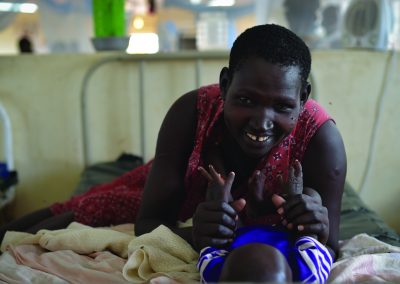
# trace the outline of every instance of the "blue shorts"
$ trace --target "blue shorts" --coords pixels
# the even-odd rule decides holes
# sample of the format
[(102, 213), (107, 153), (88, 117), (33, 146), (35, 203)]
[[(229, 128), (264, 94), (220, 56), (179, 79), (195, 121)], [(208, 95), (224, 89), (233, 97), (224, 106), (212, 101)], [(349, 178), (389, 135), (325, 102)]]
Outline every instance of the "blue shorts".
[(251, 243), (263, 243), (274, 247), (280, 251), (285, 257), (292, 270), (293, 281), (307, 283), (325, 283), (329, 275), (333, 261), (331, 256), (326, 247), (312, 237), (303, 236), (293, 241), (289, 232), (282, 227), (274, 226), (248, 226), (236, 230), (236, 236), (231, 245), (226, 249), (218, 249), (211, 247), (207, 247), (201, 250), (197, 266), (201, 276), (201, 281), (204, 283), (218, 282), (224, 262), (230, 251), (241, 246)]

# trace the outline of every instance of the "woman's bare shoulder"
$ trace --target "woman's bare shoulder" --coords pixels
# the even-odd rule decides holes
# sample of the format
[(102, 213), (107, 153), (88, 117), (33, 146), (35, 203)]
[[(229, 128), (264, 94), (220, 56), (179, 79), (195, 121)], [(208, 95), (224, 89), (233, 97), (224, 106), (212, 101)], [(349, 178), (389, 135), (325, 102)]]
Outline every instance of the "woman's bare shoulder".
[(198, 90), (193, 90), (179, 97), (171, 106), (164, 119), (159, 132), (156, 152), (156, 156), (160, 154), (165, 154), (166, 152), (173, 153), (180, 151), (187, 154), (194, 142), (197, 123), (197, 98)]

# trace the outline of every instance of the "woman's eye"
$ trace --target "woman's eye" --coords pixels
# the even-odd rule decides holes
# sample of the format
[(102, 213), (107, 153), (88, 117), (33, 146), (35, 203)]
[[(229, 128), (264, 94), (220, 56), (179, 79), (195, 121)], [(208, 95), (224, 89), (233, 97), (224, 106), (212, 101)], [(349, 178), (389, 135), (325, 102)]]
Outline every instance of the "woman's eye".
[(239, 100), (241, 104), (248, 105), (252, 105), (253, 101), (246, 97), (239, 97)]
[(284, 104), (279, 104), (281, 105), (277, 105), (276, 108), (278, 111), (287, 112), (292, 110), (293, 108), (292, 106)]

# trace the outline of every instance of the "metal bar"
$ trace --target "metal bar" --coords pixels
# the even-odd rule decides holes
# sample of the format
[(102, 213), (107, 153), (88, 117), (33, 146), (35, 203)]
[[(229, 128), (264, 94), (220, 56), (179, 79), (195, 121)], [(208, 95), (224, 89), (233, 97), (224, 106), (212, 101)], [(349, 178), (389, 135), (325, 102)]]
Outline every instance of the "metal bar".
[(202, 64), (202, 60), (200, 59), (196, 59), (195, 70), (195, 81), (196, 79), (195, 83), (197, 88), (199, 88), (201, 83), (201, 78)]
[(144, 159), (145, 158), (146, 150), (145, 137), (146, 133), (145, 124), (145, 111), (144, 113), (145, 107), (144, 96), (145, 90), (144, 86), (145, 72), (145, 64), (144, 60), (141, 60), (139, 66), (139, 110), (140, 122), (140, 126), (141, 140), (140, 138), (141, 150), (142, 158)]
[[(3, 125), (4, 148), (7, 168), (8, 172), (14, 170), (13, 147), (11, 122), (8, 113), (1, 103), (0, 106), (0, 115)], [(0, 194), (0, 210), (6, 205), (10, 203), (15, 197), (15, 186), (10, 186), (4, 193)]]
[(4, 152), (6, 160), (8, 170), (14, 170), (13, 148), (12, 135), (12, 129), (10, 119), (8, 114), (5, 108), (0, 103), (0, 115), (3, 125), (4, 148)]
[(89, 155), (88, 146), (89, 142), (88, 131), (87, 105), (87, 90), (89, 81), (95, 72), (102, 66), (111, 62), (119, 61), (120, 60), (124, 60), (120, 56), (116, 57), (112, 57), (103, 59), (97, 62), (89, 68), (84, 77), (81, 89), (81, 119), (82, 141), (82, 149), (83, 163), (86, 168), (89, 162)]
[(156, 61), (164, 60), (162, 61), (177, 60), (187, 60), (189, 59), (196, 60), (195, 69), (196, 67), (196, 78), (195, 78), (197, 87), (199, 87), (201, 82), (201, 66), (203, 58), (212, 59), (227, 59), (230, 53), (223, 51), (219, 52), (190, 52), (168, 53), (164, 53), (148, 55), (131, 55), (125, 54), (104, 58), (92, 65), (85, 74), (81, 88), (81, 119), (83, 163), (86, 168), (89, 164), (89, 145), (88, 128), (87, 105), (87, 91), (89, 82), (95, 72), (101, 67), (112, 62), (139, 62), (139, 94), (140, 112), (141, 152), (143, 158), (146, 152), (145, 139), (145, 120), (144, 109), (145, 105), (144, 98), (144, 76), (145, 78), (144, 70), (146, 61)]

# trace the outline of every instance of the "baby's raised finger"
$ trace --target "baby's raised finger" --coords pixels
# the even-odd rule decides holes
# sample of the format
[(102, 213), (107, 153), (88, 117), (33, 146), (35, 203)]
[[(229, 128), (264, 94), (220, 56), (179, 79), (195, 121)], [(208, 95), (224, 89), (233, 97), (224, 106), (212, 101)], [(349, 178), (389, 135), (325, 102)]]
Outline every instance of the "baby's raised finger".
[(210, 163), (209, 168), (210, 174), (215, 181), (217, 181), (222, 185), (224, 184), (224, 180), (221, 176), (221, 173), (220, 175)]
[(291, 165), (289, 169), (288, 186), (288, 194), (291, 195), (297, 195), (302, 194), (303, 190), (303, 181), (302, 168), (301, 163), (297, 160), (296, 159), (292, 166)]
[(249, 185), (250, 193), (256, 201), (262, 201), (264, 196), (264, 189), (265, 177), (258, 169), (252, 176), (249, 181)]
[[(230, 172), (228, 175), (227, 179), (225, 181), (225, 187), (231, 189), (235, 176), (235, 173), (234, 172)], [(229, 191), (230, 193), (230, 190)]]
[(204, 177), (209, 181), (207, 182), (212, 182), (213, 180), (212, 176), (208, 173), (209, 172), (202, 167), (200, 165), (198, 168), (199, 171), (203, 176)]
[(294, 170), (294, 174), (296, 177), (297, 178), (301, 178), (301, 179), (303, 178), (302, 167), (300, 161), (296, 159), (294, 162), (293, 166)]

